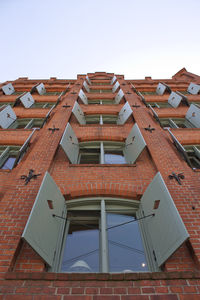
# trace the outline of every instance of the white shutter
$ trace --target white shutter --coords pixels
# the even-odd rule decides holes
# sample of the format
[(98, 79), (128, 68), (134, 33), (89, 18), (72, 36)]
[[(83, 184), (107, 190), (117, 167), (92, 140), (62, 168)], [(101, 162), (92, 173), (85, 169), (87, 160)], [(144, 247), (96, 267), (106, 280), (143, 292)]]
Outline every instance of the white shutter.
[(159, 83), (157, 87), (156, 92), (158, 95), (163, 95), (164, 94), (166, 90), (170, 90), (170, 89), (166, 84), (160, 83)]
[(91, 85), (91, 81), (89, 77), (88, 76), (87, 74), (86, 78), (89, 84)]
[(195, 83), (190, 83), (190, 84), (187, 90), (190, 94), (194, 94), (194, 95), (199, 93), (200, 91), (200, 85), (194, 84)]
[(189, 109), (188, 110), (186, 114), (186, 119), (191, 123), (197, 128), (200, 128), (200, 108), (193, 104), (191, 104)]
[(116, 96), (114, 101), (115, 101), (116, 104), (119, 104), (124, 95), (123, 91), (121, 90), (123, 89), (120, 89)]
[(83, 112), (81, 108), (77, 102), (76, 101), (72, 110), (73, 113), (78, 121), (81, 125), (85, 125), (86, 123), (85, 117)]
[(53, 214), (66, 218), (66, 209), (65, 200), (58, 187), (48, 172), (46, 172), (39, 190), (29, 217), (22, 236), (27, 242), (44, 260), (49, 266), (52, 266), (59, 237), (65, 222), (65, 220), (53, 216)]
[(8, 106), (3, 106), (0, 110), (0, 127), (4, 129), (6, 129), (17, 119), (16, 115), (14, 111), (10, 105), (6, 105)]
[(132, 128), (125, 142), (124, 153), (125, 158), (127, 163), (135, 163), (136, 160), (145, 147), (146, 145), (146, 143), (143, 137), (137, 124), (136, 122), (135, 124)]
[(42, 95), (46, 93), (46, 91), (45, 87), (43, 83), (40, 83), (40, 84), (35, 87), (35, 88), (40, 95)]
[(143, 223), (147, 235), (147, 239), (150, 237), (151, 242), (158, 266), (160, 266), (182, 245), (189, 237), (189, 235), (182, 220), (171, 196), (159, 171), (147, 188), (141, 199), (140, 209), (145, 217), (151, 214), (155, 214), (155, 216), (145, 218), (139, 221)]
[(118, 81), (114, 84), (114, 85), (112, 89), (112, 91), (114, 94), (120, 85)]
[(118, 115), (118, 117), (116, 123), (119, 125), (121, 125), (125, 123), (132, 113), (133, 112), (128, 102), (127, 101), (120, 111)]
[(2, 87), (3, 93), (6, 95), (10, 95), (14, 93), (15, 91), (15, 90), (12, 84), (10, 83), (8, 84), (7, 84), (3, 86)]
[(70, 124), (68, 123), (66, 127), (60, 143), (68, 158), (72, 164), (76, 164), (78, 163), (79, 149), (79, 145), (78, 140)]
[(85, 94), (82, 89), (81, 89), (79, 93), (79, 96), (83, 103), (87, 105), (88, 104), (88, 100)]
[(112, 79), (110, 84), (113, 85), (114, 83), (117, 79), (117, 77), (115, 75)]
[(90, 92), (90, 89), (86, 81), (85, 82), (84, 80), (83, 85), (88, 93)]
[(177, 108), (179, 105), (182, 99), (182, 97), (178, 94), (175, 92), (171, 92), (171, 93), (168, 99), (168, 102), (172, 107)]
[(17, 99), (21, 99), (20, 100), (24, 106), (26, 108), (30, 108), (35, 102), (35, 101), (31, 94), (29, 93), (31, 92), (28, 92), (26, 93)]

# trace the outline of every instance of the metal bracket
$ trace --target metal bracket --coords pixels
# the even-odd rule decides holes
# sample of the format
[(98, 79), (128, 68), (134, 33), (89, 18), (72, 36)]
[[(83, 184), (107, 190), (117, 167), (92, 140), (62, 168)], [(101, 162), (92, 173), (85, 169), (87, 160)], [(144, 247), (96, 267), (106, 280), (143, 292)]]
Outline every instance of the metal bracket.
[(171, 173), (173, 174), (169, 175), (169, 179), (173, 179), (173, 178), (177, 180), (175, 181), (177, 181), (179, 185), (183, 185), (182, 184), (180, 179), (184, 179), (186, 177), (182, 174), (184, 173), (181, 173), (177, 174), (173, 172)]
[(71, 94), (77, 94), (77, 92), (71, 92)]
[(128, 91), (128, 92), (125, 93), (128, 94), (128, 95), (132, 93)]
[(136, 104), (132, 105), (132, 107), (137, 108), (141, 106), (139, 105)]
[(37, 174), (34, 174), (35, 171), (32, 169), (31, 170), (30, 168), (29, 173), (26, 177), (26, 175), (22, 175), (20, 178), (20, 179), (25, 180), (25, 185), (27, 185), (31, 180), (32, 179), (36, 179), (39, 175), (40, 177), (41, 173)]
[(59, 128), (56, 128), (54, 124), (53, 127), (54, 128), (48, 128), (48, 130), (52, 131), (53, 134), (56, 130), (59, 130)]
[(144, 128), (145, 130), (151, 132), (152, 133), (155, 129), (156, 128), (152, 128), (150, 124), (147, 128)]
[(66, 104), (61, 107), (68, 108), (72, 106)]

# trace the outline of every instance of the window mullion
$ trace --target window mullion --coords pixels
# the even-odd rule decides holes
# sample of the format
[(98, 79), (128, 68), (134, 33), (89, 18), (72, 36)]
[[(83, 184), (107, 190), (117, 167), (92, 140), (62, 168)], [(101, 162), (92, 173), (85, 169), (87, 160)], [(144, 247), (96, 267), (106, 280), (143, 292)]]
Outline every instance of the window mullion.
[(101, 114), (100, 117), (100, 125), (103, 125), (103, 118)]
[(104, 164), (105, 163), (104, 156), (104, 151), (103, 142), (101, 142), (100, 145), (100, 164)]
[(101, 222), (100, 239), (100, 250), (101, 264), (100, 268), (101, 272), (108, 272), (109, 270), (108, 250), (108, 246), (107, 231), (106, 213), (105, 206), (105, 201), (103, 198), (101, 201)]

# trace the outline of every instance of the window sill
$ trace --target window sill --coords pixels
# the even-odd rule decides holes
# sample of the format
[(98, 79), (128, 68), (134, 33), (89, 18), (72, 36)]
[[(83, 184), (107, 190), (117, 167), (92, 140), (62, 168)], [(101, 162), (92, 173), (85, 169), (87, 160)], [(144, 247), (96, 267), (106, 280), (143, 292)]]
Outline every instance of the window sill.
[(95, 167), (136, 167), (136, 164), (69, 164), (69, 167), (93, 167), (97, 168)]
[(175, 279), (200, 279), (200, 272), (187, 272), (161, 272), (127, 273), (53, 273), (43, 272), (39, 273), (35, 272), (31, 273), (23, 272), (7, 272), (5, 275), (5, 279), (10, 280), (41, 280), (70, 281), (87, 281), (91, 280), (102, 281), (123, 281), (132, 280), (136, 281), (141, 280), (155, 280), (160, 279), (164, 280)]

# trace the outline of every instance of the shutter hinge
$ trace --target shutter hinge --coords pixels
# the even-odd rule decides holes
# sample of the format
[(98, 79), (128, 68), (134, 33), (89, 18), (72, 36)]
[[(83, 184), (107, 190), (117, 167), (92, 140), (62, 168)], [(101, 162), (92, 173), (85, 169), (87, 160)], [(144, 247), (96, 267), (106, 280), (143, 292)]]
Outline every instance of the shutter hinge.
[(157, 261), (154, 249), (153, 252), (154, 260)]

